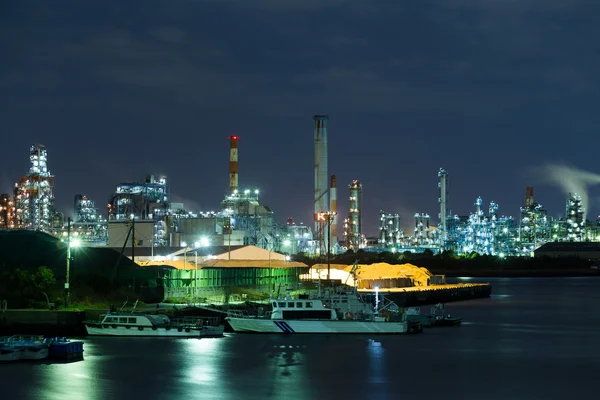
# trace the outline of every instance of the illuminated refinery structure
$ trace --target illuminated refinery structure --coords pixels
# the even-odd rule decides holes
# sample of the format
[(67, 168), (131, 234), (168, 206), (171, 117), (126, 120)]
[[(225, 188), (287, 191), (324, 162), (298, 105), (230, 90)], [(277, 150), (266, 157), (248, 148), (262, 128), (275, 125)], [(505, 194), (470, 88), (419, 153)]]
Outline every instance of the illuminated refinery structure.
[(414, 231), (412, 243), (413, 246), (431, 246), (434, 242), (434, 235), (431, 228), (430, 223), (430, 216), (425, 213), (416, 213), (414, 216)]
[(400, 227), (400, 218), (399, 214), (387, 214), (383, 211), (380, 211), (380, 219), (379, 236), (378, 243), (380, 247), (388, 247), (392, 246), (394, 248), (400, 244), (403, 237), (403, 233)]
[(0, 194), (0, 229), (11, 229), (15, 227), (15, 220), (14, 216), (16, 211), (15, 205), (11, 195), (7, 194)]
[(216, 228), (221, 237), (223, 244), (229, 245), (233, 236), (235, 244), (249, 244), (272, 250), (279, 250), (282, 240), (282, 235), (278, 231), (273, 211), (268, 207), (259, 203), (259, 189), (251, 189), (239, 190), (238, 151), (239, 136), (234, 135), (229, 137), (229, 192), (221, 203), (221, 211), (216, 216)]
[(534, 191), (533, 187), (527, 185), (525, 195), (524, 204), (520, 209), (520, 216), (517, 241), (517, 251), (525, 254), (529, 254), (537, 248), (551, 239), (550, 234), (550, 223), (547, 211), (541, 204), (535, 202)]
[(159, 219), (168, 214), (170, 202), (170, 189), (165, 176), (156, 181), (154, 175), (147, 175), (145, 182), (130, 182), (120, 183), (117, 187), (110, 200), (108, 206), (108, 220), (127, 220), (131, 218), (144, 220), (153, 219)]
[(71, 230), (78, 233), (79, 239), (82, 243), (90, 243), (106, 244), (107, 236), (108, 236), (106, 220), (99, 212), (95, 202), (91, 200), (86, 196), (82, 194), (78, 194), (74, 196), (74, 208), (75, 212), (74, 219)]
[(134, 219), (136, 224), (134, 234), (136, 238), (135, 245), (141, 247), (164, 247), (170, 245), (169, 231), (166, 227), (168, 217), (171, 213), (171, 204), (170, 187), (165, 176), (155, 180), (154, 175), (147, 175), (144, 182), (125, 182), (118, 184), (116, 190), (112, 195), (107, 206), (108, 220), (108, 246), (113, 247), (121, 247), (125, 239), (129, 237), (126, 233), (129, 229), (130, 220)]
[(569, 193), (566, 202), (566, 241), (573, 241), (577, 242), (582, 241), (586, 238), (586, 222), (584, 219), (585, 209), (583, 208), (581, 196), (576, 193)]
[(30, 149), (30, 160), (31, 164), (28, 174), (21, 177), (19, 182), (15, 184), (14, 193), (14, 204), (15, 210), (14, 219), (14, 227), (24, 229), (44, 231), (49, 231), (54, 213), (54, 176), (49, 172), (47, 162), (47, 152), (45, 146), (38, 144), (33, 144)]
[(353, 180), (349, 187), (350, 194), (349, 201), (349, 212), (348, 217), (344, 222), (345, 234), (345, 245), (347, 249), (350, 249), (355, 251), (365, 246), (365, 239), (362, 230), (362, 183), (357, 180)]

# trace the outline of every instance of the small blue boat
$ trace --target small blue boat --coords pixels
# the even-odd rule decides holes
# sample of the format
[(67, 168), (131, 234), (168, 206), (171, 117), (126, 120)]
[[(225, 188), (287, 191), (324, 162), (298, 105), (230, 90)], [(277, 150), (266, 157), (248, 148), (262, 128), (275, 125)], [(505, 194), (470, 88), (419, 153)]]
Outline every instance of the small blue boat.
[(15, 335), (8, 337), (0, 337), (0, 361), (35, 360), (49, 359), (70, 361), (73, 360), (79, 360), (83, 358), (83, 342), (77, 341), (72, 342), (65, 338), (45, 338), (39, 335)]

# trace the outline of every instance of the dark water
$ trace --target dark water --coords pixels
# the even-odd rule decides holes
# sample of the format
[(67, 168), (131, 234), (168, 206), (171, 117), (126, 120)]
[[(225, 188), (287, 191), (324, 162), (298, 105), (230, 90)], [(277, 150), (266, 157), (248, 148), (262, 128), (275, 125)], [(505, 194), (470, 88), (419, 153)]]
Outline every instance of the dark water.
[(85, 361), (67, 364), (16, 363), (0, 365), (0, 381), (3, 399), (85, 400), (108, 399), (290, 399), (545, 399), (599, 399), (600, 391), (600, 278), (522, 279), (492, 279), (494, 294), (492, 298), (447, 305), (448, 311), (465, 320), (462, 327), (427, 330), (421, 335), (386, 336), (324, 336), (234, 335), (220, 339), (181, 340), (142, 338), (85, 338)]

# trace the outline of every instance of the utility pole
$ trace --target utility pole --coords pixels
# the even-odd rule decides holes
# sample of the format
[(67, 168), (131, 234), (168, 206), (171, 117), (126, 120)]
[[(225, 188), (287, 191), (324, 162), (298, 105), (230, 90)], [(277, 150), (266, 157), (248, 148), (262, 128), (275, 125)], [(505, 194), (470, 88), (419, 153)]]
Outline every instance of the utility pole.
[(64, 289), (65, 287), (65, 299), (64, 301), (65, 307), (68, 307), (70, 302), (70, 272), (71, 250), (71, 219), (70, 216), (67, 220), (67, 248), (66, 271), (66, 275)]
[(133, 277), (132, 282), (133, 280), (133, 291), (135, 294), (136, 290), (136, 281), (135, 277), (137, 268), (136, 269), (135, 260), (135, 248), (136, 244), (135, 231), (135, 218), (136, 217), (132, 216), (131, 221), (131, 235), (132, 253), (133, 269), (132, 273)]
[(328, 265), (327, 276), (328, 281), (330, 282), (331, 277), (330, 276), (331, 256), (331, 221), (333, 217), (330, 213), (329, 211), (327, 214), (328, 239), (327, 242), (328, 247), (327, 252), (327, 261)]

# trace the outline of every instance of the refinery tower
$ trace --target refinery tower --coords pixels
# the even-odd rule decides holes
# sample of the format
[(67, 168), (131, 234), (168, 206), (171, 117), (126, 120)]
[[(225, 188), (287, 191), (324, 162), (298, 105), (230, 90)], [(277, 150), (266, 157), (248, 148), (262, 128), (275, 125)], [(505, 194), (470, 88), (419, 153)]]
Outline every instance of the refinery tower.
[(45, 146), (38, 144), (33, 144), (30, 149), (30, 161), (31, 163), (28, 175), (21, 176), (20, 180), (15, 186), (14, 193), (15, 201), (16, 227), (33, 230), (47, 231), (50, 227), (51, 221), (54, 211), (54, 177), (48, 169), (47, 162), (47, 152)]

